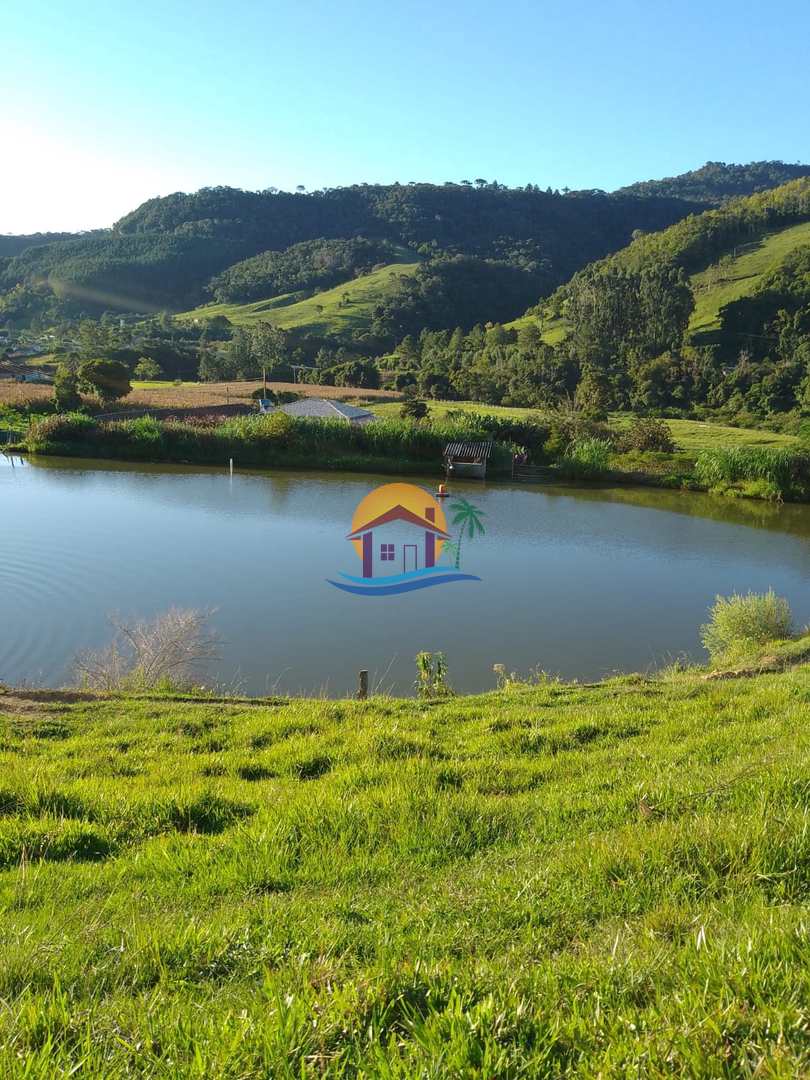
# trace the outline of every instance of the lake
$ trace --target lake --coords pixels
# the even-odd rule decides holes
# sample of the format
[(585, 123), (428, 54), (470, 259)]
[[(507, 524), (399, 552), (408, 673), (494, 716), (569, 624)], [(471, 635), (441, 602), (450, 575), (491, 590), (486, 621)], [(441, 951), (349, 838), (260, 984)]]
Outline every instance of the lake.
[[(687, 493), (632, 489), (583, 489), (455, 481), (451, 488), (483, 510), (486, 534), (464, 542), (463, 570), (480, 578), (398, 595), (357, 597), (328, 584), (342, 572), (360, 575), (360, 563), (348, 536), (356, 503), (391, 477), (317, 472), (236, 473), (191, 467), (149, 467), (54, 459), (26, 462), (0, 456), (0, 681), (58, 687), (69, 681), (76, 651), (105, 645), (111, 637), (109, 615), (148, 617), (174, 607), (206, 609), (221, 640), (221, 656), (208, 675), (219, 685), (249, 693), (306, 692), (342, 697), (355, 689), (358, 669), (368, 668), (372, 686), (388, 692), (411, 692), (418, 650), (445, 651), (452, 684), (462, 692), (494, 687), (493, 663), (525, 675), (535, 668), (567, 678), (595, 679), (616, 671), (648, 671), (683, 655), (703, 658), (698, 631), (716, 594), (772, 588), (790, 599), (799, 626), (810, 620), (810, 508), (718, 499)], [(432, 491), (437, 481), (413, 479)]]

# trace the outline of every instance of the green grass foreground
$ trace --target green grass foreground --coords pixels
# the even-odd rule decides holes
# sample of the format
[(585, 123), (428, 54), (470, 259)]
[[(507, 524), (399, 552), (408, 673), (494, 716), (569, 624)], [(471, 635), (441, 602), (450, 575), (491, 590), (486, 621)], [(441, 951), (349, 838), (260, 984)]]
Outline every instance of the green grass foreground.
[(810, 1069), (808, 900), (810, 896), (810, 667), (786, 673), (707, 681), (695, 673), (619, 678), (597, 685), (546, 683), (445, 700), (285, 701), (123, 698), (27, 691), (0, 692), (3, 768), (0, 795), (0, 1075), (23, 1077), (358, 1077), (718, 1076), (797, 1077)]

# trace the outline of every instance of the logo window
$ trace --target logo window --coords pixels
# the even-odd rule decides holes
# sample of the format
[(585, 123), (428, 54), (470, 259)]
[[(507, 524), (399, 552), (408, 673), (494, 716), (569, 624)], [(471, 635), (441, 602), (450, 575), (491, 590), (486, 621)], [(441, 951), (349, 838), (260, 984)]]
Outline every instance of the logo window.
[(383, 543), (385, 544), (381, 544), (380, 555), (381, 561), (393, 561), (394, 557), (395, 545), (393, 544)]

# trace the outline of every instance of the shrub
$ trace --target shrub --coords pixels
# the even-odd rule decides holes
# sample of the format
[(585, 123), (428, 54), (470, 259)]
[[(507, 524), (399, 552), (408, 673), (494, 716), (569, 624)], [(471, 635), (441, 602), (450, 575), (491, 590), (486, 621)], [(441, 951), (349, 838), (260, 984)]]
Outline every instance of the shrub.
[(141, 442), (156, 443), (161, 441), (164, 429), (162, 422), (149, 415), (145, 415), (125, 422), (121, 425), (123, 430), (127, 431), (133, 438)]
[(580, 414), (568, 413), (555, 415), (547, 429), (544, 450), (545, 454), (552, 459), (565, 456), (575, 442), (589, 438), (597, 438), (612, 445), (615, 435), (607, 425), (598, 421), (588, 419)]
[(665, 420), (652, 418), (636, 418), (627, 430), (621, 433), (619, 440), (620, 447), (624, 452), (632, 450), (671, 453), (675, 452), (676, 448), (669, 425)]
[(429, 412), (427, 404), (423, 401), (416, 399), (409, 399), (404, 402), (400, 409), (400, 417), (404, 419), (410, 419), (418, 421), (426, 418)]
[(34, 451), (45, 448), (48, 444), (78, 442), (97, 429), (98, 425), (94, 419), (83, 414), (75, 412), (50, 416), (32, 423), (28, 433), (27, 444), (30, 450)]
[(749, 650), (773, 641), (782, 640), (791, 637), (793, 631), (791, 610), (787, 600), (776, 596), (772, 589), (764, 594), (749, 593), (745, 596), (737, 594), (727, 597), (717, 596), (710, 613), (710, 621), (701, 627), (701, 641), (714, 661), (734, 650)]
[(80, 685), (107, 691), (161, 689), (168, 690), (186, 688), (192, 684), (201, 667), (218, 656), (217, 639), (207, 628), (208, 614), (200, 611), (172, 609), (150, 621), (125, 622), (118, 619), (111, 619), (115, 632), (113, 640), (107, 648), (96, 651), (84, 651), (76, 656), (75, 669)]
[(611, 456), (613, 448), (607, 440), (590, 437), (578, 440), (571, 445), (567, 453), (559, 462), (560, 470), (564, 476), (574, 479), (593, 479), (603, 475), (609, 470)]

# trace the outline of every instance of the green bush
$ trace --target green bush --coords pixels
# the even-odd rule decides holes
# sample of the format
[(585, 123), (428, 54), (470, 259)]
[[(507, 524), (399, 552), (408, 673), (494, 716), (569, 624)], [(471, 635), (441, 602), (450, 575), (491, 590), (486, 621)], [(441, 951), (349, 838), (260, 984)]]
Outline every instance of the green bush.
[(611, 444), (615, 441), (615, 433), (604, 423), (586, 418), (581, 414), (559, 414), (553, 417), (547, 428), (544, 450), (546, 457), (553, 459), (564, 458), (574, 443), (589, 438), (595, 438)]
[(677, 449), (668, 423), (662, 419), (640, 417), (633, 420), (629, 428), (621, 433), (619, 440), (620, 448), (625, 451), (634, 451), (672, 453)]
[(710, 613), (710, 621), (701, 627), (701, 640), (714, 662), (734, 651), (750, 651), (770, 642), (790, 638), (793, 632), (792, 617), (788, 601), (770, 590), (764, 594), (749, 593), (745, 595), (734, 594), (729, 597), (717, 596)]
[(135, 439), (142, 442), (157, 443), (162, 440), (164, 428), (163, 424), (157, 419), (149, 415), (145, 415), (122, 423), (121, 428), (126, 431)]
[(47, 444), (58, 443), (68, 443), (82, 440), (99, 427), (94, 419), (81, 413), (72, 413), (53, 415), (33, 422), (29, 429), (27, 440), (28, 448), (34, 451), (44, 448)]
[(574, 442), (559, 463), (560, 472), (566, 477), (572, 479), (594, 479), (604, 475), (609, 470), (613, 446), (606, 440), (592, 437), (588, 437)]

